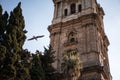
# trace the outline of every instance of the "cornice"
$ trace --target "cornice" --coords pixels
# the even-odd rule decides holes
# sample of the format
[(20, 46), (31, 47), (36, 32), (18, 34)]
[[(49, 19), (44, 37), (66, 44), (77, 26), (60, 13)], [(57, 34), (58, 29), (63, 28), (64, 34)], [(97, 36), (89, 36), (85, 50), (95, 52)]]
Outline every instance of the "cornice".
[[(82, 27), (83, 26), (90, 24), (95, 24), (95, 20), (94, 22), (95, 18), (96, 20), (97, 14), (93, 13), (90, 14), (81, 16), (76, 19), (73, 19), (65, 22), (61, 22), (54, 24), (50, 25), (48, 28), (49, 31), (51, 32), (52, 29), (57, 28), (64, 27), (78, 23), (81, 23)], [(88, 20), (86, 19), (91, 19), (91, 21), (85, 22), (85, 20)], [(84, 24), (83, 25), (83, 23), (84, 23)]]

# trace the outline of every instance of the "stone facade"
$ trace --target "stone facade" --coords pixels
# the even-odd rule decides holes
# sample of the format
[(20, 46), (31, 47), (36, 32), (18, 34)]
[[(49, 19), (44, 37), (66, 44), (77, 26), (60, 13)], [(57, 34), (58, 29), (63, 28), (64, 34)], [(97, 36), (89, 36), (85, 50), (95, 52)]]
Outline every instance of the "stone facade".
[(109, 67), (108, 50), (109, 41), (104, 31), (103, 19), (104, 13), (103, 9), (102, 8), (96, 1), (97, 0), (53, 0), (54, 4), (54, 17), (52, 23), (48, 28), (48, 29), (50, 33), (50, 43), (53, 48), (54, 52), (55, 50), (55, 55), (57, 59), (53, 65), (55, 65), (53, 66), (59, 70), (60, 70), (61, 66), (62, 58), (62, 54), (67, 50), (75, 50), (79, 53), (79, 57), (80, 57), (82, 63), (80, 64), (82, 65), (81, 72), (80, 80), (112, 80)]

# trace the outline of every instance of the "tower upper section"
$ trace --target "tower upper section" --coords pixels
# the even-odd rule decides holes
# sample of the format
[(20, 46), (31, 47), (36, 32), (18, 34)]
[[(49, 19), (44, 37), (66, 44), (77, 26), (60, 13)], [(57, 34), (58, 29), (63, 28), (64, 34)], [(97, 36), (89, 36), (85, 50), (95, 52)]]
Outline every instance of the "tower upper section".
[(97, 4), (96, 0), (53, 0), (54, 6), (54, 15), (53, 19), (52, 24), (55, 24), (60, 22), (64, 22), (68, 21), (72, 19), (77, 19), (77, 18), (82, 16), (85, 15), (93, 13), (98, 14), (99, 14), (101, 18), (103, 18), (104, 12), (102, 8), (99, 4)]

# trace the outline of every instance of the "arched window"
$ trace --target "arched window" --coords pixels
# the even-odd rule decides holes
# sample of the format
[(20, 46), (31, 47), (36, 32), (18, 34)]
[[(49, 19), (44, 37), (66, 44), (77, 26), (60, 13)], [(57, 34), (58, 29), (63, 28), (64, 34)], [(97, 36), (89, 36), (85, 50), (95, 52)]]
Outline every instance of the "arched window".
[(81, 4), (79, 4), (78, 7), (78, 12), (81, 12), (82, 8)]
[(57, 8), (56, 12), (57, 10), (56, 15), (58, 17), (60, 17), (60, 12), (61, 2), (57, 2)]
[(70, 7), (71, 13), (72, 14), (74, 14), (76, 11), (76, 4), (74, 2), (73, 5), (72, 3)]
[(71, 42), (75, 42), (75, 38), (71, 38), (70, 41)]
[(71, 32), (68, 37), (69, 42), (75, 42), (75, 33), (73, 32)]
[(66, 35), (67, 37), (65, 43), (64, 41), (64, 46), (76, 45), (78, 43), (77, 36), (77, 31), (74, 29), (70, 30), (66, 33)]
[(68, 10), (66, 8), (64, 11), (64, 16), (67, 16), (68, 14)]

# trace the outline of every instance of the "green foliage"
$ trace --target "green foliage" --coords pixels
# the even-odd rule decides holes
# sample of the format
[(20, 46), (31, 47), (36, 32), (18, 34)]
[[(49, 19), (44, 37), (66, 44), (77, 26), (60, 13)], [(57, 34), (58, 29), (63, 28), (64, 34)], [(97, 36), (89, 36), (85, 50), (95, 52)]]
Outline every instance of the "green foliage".
[[(21, 3), (19, 3), (16, 8), (12, 11), (11, 10), (10, 17), (8, 15), (6, 11), (2, 16), (2, 8), (0, 5), (0, 53), (1, 57), (0, 62), (0, 80), (31, 80), (29, 73), (29, 66), (25, 66), (27, 62), (26, 63), (24, 62), (28, 60), (22, 60), (21, 55), (22, 57), (23, 52), (23, 48), (22, 48), (26, 38), (25, 33), (24, 26), (25, 28), (24, 17), (22, 15)], [(9, 21), (8, 19), (9, 17)]]
[(8, 17), (8, 13), (5, 11), (6, 12), (2, 15), (0, 15), (0, 35), (3, 35), (7, 26)]
[(12, 46), (12, 49), (14, 49), (14, 52), (20, 52), (22, 49), (22, 47), (25, 41), (26, 37), (24, 31), (25, 24), (24, 21), (24, 17), (22, 16), (21, 3), (19, 3), (17, 7), (12, 11), (14, 12), (11, 12), (11, 13), (8, 26), (7, 29), (7, 35), (9, 35), (8, 38), (10, 41), (9, 40), (10, 44), (9, 42), (10, 46)]
[(44, 54), (41, 59), (42, 61), (43, 62), (44, 62), (43, 66), (45, 67), (50, 66), (52, 66), (52, 64), (55, 60), (54, 52), (53, 51), (51, 46), (50, 45), (48, 49), (46, 48), (44, 48), (44, 53), (42, 54)]
[(8, 18), (8, 12), (7, 14), (6, 10), (4, 14), (2, 14), (2, 6), (0, 6), (0, 45), (2, 45), (4, 40), (3, 38), (5, 34), (4, 34), (6, 30)]
[(29, 73), (29, 69), (25, 67), (21, 64), (21, 62), (17, 63), (16, 62), (16, 67), (17, 75), (16, 73), (17, 78), (16, 76), (14, 80), (31, 80)]
[(13, 80), (16, 74), (16, 71), (14, 66), (10, 64), (9, 65), (5, 65), (3, 68), (1, 73), (0, 74), (0, 79), (3, 80), (11, 80), (9, 79)]
[(47, 48), (43, 48), (45, 49), (43, 54), (45, 55), (42, 55), (41, 60), (43, 69), (45, 73), (45, 76), (46, 80), (60, 80), (58, 79), (61, 75), (58, 71), (57, 73), (57, 69), (56, 71), (55, 69), (52, 65), (53, 62), (54, 64), (55, 59), (56, 61), (53, 50), (51, 46), (49, 46), (47, 50)]
[(80, 60), (79, 55), (76, 51), (72, 50), (68, 51), (63, 54), (63, 60), (61, 65), (61, 69), (63, 73), (65, 76), (64, 77), (68, 80), (77, 80), (79, 78), (80, 74), (81, 64)]
[(32, 57), (30, 52), (26, 49), (24, 51), (23, 49), (21, 56), (21, 61), (23, 62), (21, 62), (24, 66), (26, 68), (30, 69), (31, 67), (31, 61)]
[(54, 53), (50, 45), (47, 50), (47, 48), (44, 48), (45, 50), (43, 54), (43, 55), (38, 51), (34, 54), (30, 55), (32, 54), (27, 50), (23, 50), (23, 46), (26, 38), (25, 33), (27, 33), (27, 31), (23, 28), (25, 28), (25, 24), (23, 15), (22, 14), (21, 3), (18, 3), (18, 4), (14, 9), (12, 12), (11, 10), (10, 17), (6, 11), (5, 12), (3, 15), (2, 8), (1, 4), (0, 6), (0, 80), (61, 80), (61, 75), (52, 65), (56, 59), (55, 58)]
[(61, 80), (60, 76), (61, 78), (61, 75), (58, 71), (57, 73), (57, 69), (56, 71), (52, 65), (52, 62), (53, 64), (55, 60), (54, 53), (51, 46), (50, 45), (48, 49), (46, 48), (44, 48), (44, 51), (43, 56), (41, 52), (37, 51), (36, 50), (36, 54), (32, 54), (32, 58), (31, 65), (32, 63), (30, 71), (31, 77), (32, 80)]
[(0, 63), (3, 62), (3, 61), (5, 57), (6, 51), (6, 47), (5, 47), (1, 45), (0, 46)]
[(41, 59), (41, 55), (37, 54), (33, 54), (32, 57), (33, 57), (32, 62), (32, 66), (30, 70), (31, 78), (33, 80), (45, 80), (45, 77), (44, 72), (42, 67), (40, 57)]
[(17, 72), (16, 76), (18, 76), (14, 79), (17, 80), (31, 80), (30, 71), (29, 72), (31, 65), (30, 59), (31, 57), (30, 52), (26, 49), (27, 50), (23, 50), (21, 53), (19, 61), (16, 63), (15, 64)]
[(0, 15), (2, 15), (2, 6), (0, 4)]

